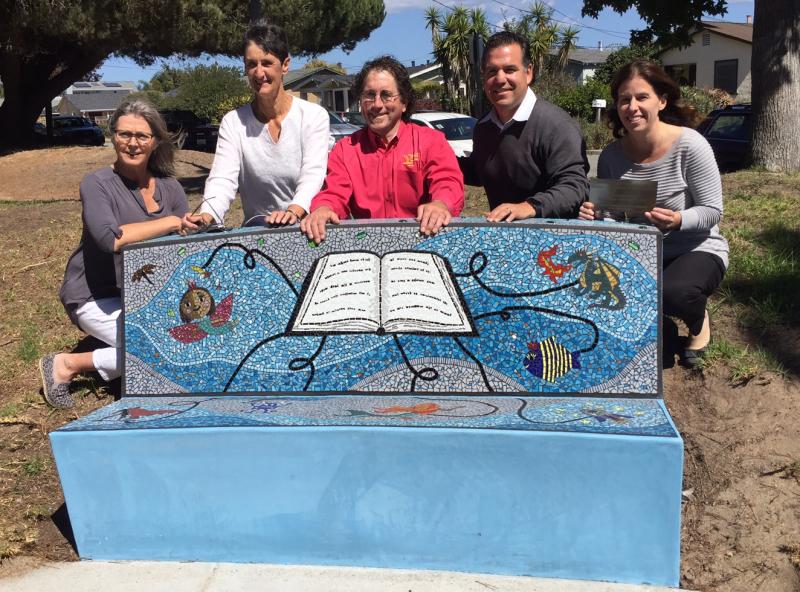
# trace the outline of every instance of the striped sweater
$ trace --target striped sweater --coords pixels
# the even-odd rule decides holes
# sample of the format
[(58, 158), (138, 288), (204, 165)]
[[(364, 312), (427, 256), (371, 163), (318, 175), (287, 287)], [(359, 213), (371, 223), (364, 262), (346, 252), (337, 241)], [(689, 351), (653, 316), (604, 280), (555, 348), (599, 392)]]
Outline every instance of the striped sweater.
[(656, 161), (644, 164), (637, 164), (624, 157), (620, 140), (616, 141), (603, 150), (598, 160), (598, 178), (658, 181), (657, 206), (681, 212), (682, 220), (681, 228), (666, 234), (664, 238), (664, 260), (668, 261), (689, 251), (703, 251), (717, 255), (728, 268), (728, 243), (720, 234), (718, 225), (723, 214), (723, 205), (721, 181), (714, 155), (707, 141), (693, 129), (683, 128), (682, 134), (666, 154)]

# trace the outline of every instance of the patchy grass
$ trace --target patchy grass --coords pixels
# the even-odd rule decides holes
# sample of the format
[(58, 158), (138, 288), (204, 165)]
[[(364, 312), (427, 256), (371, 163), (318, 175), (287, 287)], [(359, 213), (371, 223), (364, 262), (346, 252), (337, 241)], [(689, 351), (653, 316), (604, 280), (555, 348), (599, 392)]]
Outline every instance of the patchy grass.
[(706, 353), (701, 362), (701, 368), (706, 369), (722, 364), (729, 371), (730, 381), (734, 384), (744, 384), (764, 373), (771, 372), (783, 376), (787, 375), (787, 369), (768, 351), (757, 346), (735, 344), (724, 338), (714, 338), (706, 349)]

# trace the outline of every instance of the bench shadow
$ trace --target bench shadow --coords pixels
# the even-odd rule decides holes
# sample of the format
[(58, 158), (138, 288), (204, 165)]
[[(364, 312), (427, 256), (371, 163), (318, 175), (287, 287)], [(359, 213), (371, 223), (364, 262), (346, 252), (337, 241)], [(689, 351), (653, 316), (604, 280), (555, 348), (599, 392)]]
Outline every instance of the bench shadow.
[(72, 548), (76, 555), (78, 555), (77, 545), (74, 536), (73, 530), (66, 505), (62, 503), (60, 507), (51, 515), (51, 519), (54, 525)]

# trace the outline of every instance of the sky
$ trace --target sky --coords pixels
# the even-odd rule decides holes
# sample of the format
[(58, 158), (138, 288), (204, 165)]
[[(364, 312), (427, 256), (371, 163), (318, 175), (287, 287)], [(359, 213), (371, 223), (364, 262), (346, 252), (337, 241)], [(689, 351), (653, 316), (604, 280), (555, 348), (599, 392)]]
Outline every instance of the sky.
[[(431, 59), (431, 33), (425, 26), (424, 12), (430, 5), (445, 13), (458, 4), (455, 0), (384, 0), (387, 14), (382, 25), (348, 54), (340, 50), (334, 50), (318, 57), (329, 62), (341, 63), (350, 74), (356, 72), (365, 61), (384, 54), (392, 54), (407, 66), (422, 64)], [(578, 46), (596, 48), (602, 43), (603, 47), (616, 44), (627, 44), (630, 30), (645, 27), (635, 10), (621, 15), (607, 9), (596, 19), (580, 17), (583, 0), (546, 0), (554, 9), (553, 18), (561, 23), (578, 27), (580, 31)], [(141, 68), (131, 60), (119, 58), (109, 58), (99, 70), (104, 81), (147, 81), (160, 69), (163, 59), (146, 68)], [(464, 0), (460, 4), (468, 8), (479, 7), (486, 12), (489, 23), (499, 28), (504, 20), (520, 16), (532, 4), (532, 0)], [(733, 22), (745, 22), (746, 16), (754, 14), (753, 0), (728, 0), (728, 13), (723, 17), (713, 19)], [(183, 62), (175, 57), (166, 61), (177, 68), (187, 64), (216, 62), (240, 66), (242, 61), (219, 56), (207, 56)], [(291, 68), (301, 67), (308, 58), (295, 57)]]

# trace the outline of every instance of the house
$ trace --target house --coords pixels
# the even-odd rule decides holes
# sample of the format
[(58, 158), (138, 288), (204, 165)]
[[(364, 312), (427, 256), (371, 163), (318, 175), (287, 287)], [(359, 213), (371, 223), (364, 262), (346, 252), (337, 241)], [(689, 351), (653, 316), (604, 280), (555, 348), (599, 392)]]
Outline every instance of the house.
[[(595, 70), (606, 61), (612, 50), (603, 48), (602, 44), (598, 44), (598, 48), (583, 48), (579, 47), (574, 49), (569, 52), (567, 65), (565, 67), (564, 72), (580, 84), (585, 84), (588, 79), (594, 76)], [(558, 50), (551, 50), (550, 54), (554, 59), (558, 54)]]
[(434, 82), (439, 84), (443, 84), (442, 66), (437, 62), (429, 61), (418, 66), (415, 61), (411, 61), (412, 66), (407, 68), (412, 83), (427, 82)]
[(128, 94), (94, 93), (96, 94), (79, 94), (63, 95), (58, 106), (58, 111), (60, 115), (72, 115), (86, 117), (96, 123), (101, 124), (107, 123), (109, 117), (126, 98)]
[(284, 77), (284, 88), (291, 94), (300, 98), (320, 105), (331, 111), (342, 112), (358, 109), (358, 100), (349, 92), (355, 76), (345, 74), (326, 66), (316, 68), (302, 69), (290, 71)]
[(86, 117), (97, 123), (106, 123), (108, 118), (129, 95), (137, 90), (133, 82), (83, 82), (76, 82), (66, 89), (60, 98), (58, 105), (58, 113), (62, 115), (72, 115)]
[(720, 88), (737, 97), (737, 102), (749, 102), (751, 93), (751, 60), (753, 27), (752, 20), (749, 16), (747, 23), (739, 23), (702, 21), (693, 35), (691, 45), (684, 48), (671, 48), (664, 51), (659, 55), (666, 70), (673, 78), (681, 83), (703, 88)]

